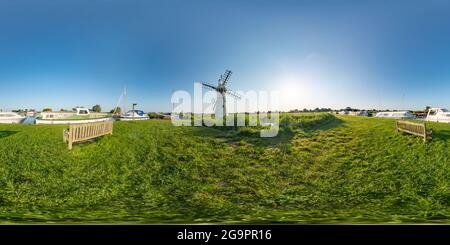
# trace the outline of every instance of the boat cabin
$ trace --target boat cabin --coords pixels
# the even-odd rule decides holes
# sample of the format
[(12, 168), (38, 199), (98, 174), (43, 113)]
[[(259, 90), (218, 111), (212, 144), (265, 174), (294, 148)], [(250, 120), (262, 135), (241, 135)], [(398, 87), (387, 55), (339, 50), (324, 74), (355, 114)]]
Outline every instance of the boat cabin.
[(72, 116), (81, 115), (89, 115), (90, 113), (89, 109), (82, 107), (76, 107), (78, 108), (74, 108), (73, 111), (66, 111), (46, 112), (41, 112), (40, 115), (42, 119), (65, 119)]
[(81, 107), (78, 107), (73, 110), (76, 111), (77, 115), (88, 115), (90, 114), (89, 109)]

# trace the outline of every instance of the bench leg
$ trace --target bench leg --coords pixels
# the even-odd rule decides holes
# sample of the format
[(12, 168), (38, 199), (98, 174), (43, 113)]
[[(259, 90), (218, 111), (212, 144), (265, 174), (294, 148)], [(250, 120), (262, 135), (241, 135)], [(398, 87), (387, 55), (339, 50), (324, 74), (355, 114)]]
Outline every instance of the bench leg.
[(72, 141), (69, 140), (68, 145), (68, 149), (71, 150), (72, 148)]

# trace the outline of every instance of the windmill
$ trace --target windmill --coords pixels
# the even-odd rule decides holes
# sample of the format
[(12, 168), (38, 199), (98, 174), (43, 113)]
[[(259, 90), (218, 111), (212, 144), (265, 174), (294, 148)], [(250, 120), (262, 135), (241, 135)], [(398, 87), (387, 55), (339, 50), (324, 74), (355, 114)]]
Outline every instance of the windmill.
[[(220, 111), (220, 108), (222, 109), (222, 113), (226, 116), (227, 115), (226, 106), (226, 96), (229, 95), (235, 98), (240, 99), (240, 95), (233, 91), (227, 88), (227, 83), (232, 75), (232, 71), (228, 70), (226, 70), (224, 74), (220, 76), (220, 78), (218, 81), (218, 85), (216, 86), (212, 85), (208, 83), (202, 82), (202, 85), (206, 88), (216, 91), (218, 94), (217, 98), (214, 104), (214, 108), (215, 110), (219, 110), (216, 114), (217, 115), (221, 115)], [(219, 106), (217, 106), (217, 103), (219, 103)]]

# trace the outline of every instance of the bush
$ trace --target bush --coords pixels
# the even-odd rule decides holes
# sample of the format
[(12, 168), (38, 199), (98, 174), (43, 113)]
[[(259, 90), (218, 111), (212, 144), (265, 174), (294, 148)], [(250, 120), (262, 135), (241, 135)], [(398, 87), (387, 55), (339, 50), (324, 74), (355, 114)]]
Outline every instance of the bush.
[(112, 113), (121, 114), (121, 108), (119, 107), (117, 107), (113, 109), (109, 112)]
[(93, 106), (92, 111), (95, 112), (101, 112), (101, 106), (97, 104), (98, 105)]

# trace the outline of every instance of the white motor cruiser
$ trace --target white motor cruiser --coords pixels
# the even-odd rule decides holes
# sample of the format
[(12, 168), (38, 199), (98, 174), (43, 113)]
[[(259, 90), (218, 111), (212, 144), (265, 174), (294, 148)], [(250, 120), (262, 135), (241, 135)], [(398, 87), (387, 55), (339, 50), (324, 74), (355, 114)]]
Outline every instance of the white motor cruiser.
[(393, 111), (389, 112), (379, 112), (374, 116), (376, 117), (383, 118), (400, 119), (415, 119), (415, 117), (411, 112), (407, 111)]
[(425, 119), (426, 121), (439, 122), (450, 123), (450, 113), (447, 109), (441, 108), (433, 108), (429, 110), (426, 118)]
[(120, 116), (119, 119), (121, 121), (125, 121), (142, 120), (148, 120), (149, 118), (149, 116), (142, 111), (140, 110), (130, 110), (125, 114)]

